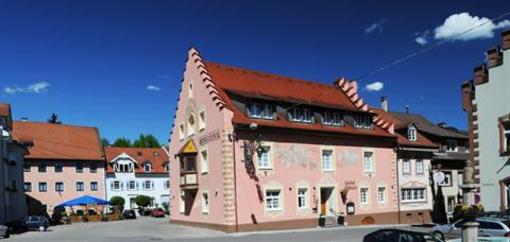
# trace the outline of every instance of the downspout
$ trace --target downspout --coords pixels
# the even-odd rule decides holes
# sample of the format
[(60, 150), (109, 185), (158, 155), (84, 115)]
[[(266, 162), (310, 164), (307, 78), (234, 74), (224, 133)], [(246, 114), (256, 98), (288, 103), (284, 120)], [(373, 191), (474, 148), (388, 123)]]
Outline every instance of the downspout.
[(236, 232), (239, 232), (238, 214), (237, 197), (237, 178), (236, 157), (236, 153), (235, 151), (237, 138), (235, 132), (232, 133), (232, 138), (233, 152), (232, 150), (233, 158), (233, 167), (234, 171), (233, 176), (234, 184), (234, 195), (235, 213), (235, 220)]
[[(397, 152), (396, 159), (396, 172), (397, 192), (397, 204), (398, 220), (398, 224), (402, 223), (401, 222), (401, 195), (399, 177), (400, 174), (399, 169), (399, 161), (398, 154)], [(397, 143), (397, 146), (396, 151), (398, 152), (400, 147)]]

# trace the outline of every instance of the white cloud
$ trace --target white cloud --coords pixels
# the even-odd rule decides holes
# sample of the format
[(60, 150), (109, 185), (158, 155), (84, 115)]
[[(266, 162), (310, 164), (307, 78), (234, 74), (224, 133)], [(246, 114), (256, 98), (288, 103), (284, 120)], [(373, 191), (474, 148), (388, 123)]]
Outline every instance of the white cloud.
[(452, 14), (446, 19), (443, 24), (437, 27), (434, 31), (434, 38), (438, 40), (446, 40), (453, 41), (457, 40), (466, 41), (477, 39), (483, 39), (490, 38), (494, 37), (494, 32), (499, 29), (510, 27), (510, 20), (504, 20), (498, 23), (494, 23), (493, 21), (489, 19), (484, 17), (472, 16), (466, 12), (462, 12), (464, 13)]
[(5, 86), (3, 90), (4, 94), (10, 95), (14, 95), (18, 93), (35, 93), (37, 94), (47, 92), (50, 85), (49, 83), (43, 81), (41, 82), (33, 83), (26, 87), (17, 87)]
[(384, 83), (377, 81), (376, 82), (369, 84), (366, 85), (365, 88), (367, 91), (372, 92), (376, 92), (381, 91), (384, 87)]
[(160, 91), (160, 87), (154, 85), (150, 85), (145, 88), (149, 91)]
[(382, 27), (387, 21), (387, 19), (385, 18), (382, 19), (372, 24), (366, 28), (365, 27), (365, 32), (366, 34), (370, 34), (377, 30), (381, 33), (383, 32), (383, 28)]
[(430, 37), (430, 32), (431, 31), (427, 30), (422, 33), (419, 32), (415, 33), (416, 39), (415, 37), (415, 41), (419, 44), (423, 46), (424, 45), (428, 44)]

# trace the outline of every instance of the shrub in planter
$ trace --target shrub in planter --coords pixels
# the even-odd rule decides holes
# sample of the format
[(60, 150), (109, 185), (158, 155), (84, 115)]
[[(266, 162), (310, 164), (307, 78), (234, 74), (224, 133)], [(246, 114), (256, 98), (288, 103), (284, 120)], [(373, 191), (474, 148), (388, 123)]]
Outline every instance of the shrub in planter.
[(149, 197), (144, 195), (138, 195), (135, 199), (136, 204), (140, 207), (144, 208), (150, 205), (152, 198)]
[(455, 220), (462, 219), (466, 217), (475, 217), (478, 215), (482, 214), (484, 211), (484, 206), (479, 203), (480, 204), (471, 205), (471, 206), (463, 204), (459, 204), (454, 207), (453, 218)]
[(113, 196), (110, 200), (111, 205), (114, 206), (115, 210), (121, 214), (124, 208), (125, 203), (125, 199), (119, 196)]

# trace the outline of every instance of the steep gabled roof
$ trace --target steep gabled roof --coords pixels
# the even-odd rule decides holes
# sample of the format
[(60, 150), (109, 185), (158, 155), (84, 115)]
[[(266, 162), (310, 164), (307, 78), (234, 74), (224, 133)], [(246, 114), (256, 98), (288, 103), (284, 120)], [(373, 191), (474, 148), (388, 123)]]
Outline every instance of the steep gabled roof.
[(30, 144), (29, 149), (29, 154), (24, 158), (39, 159), (77, 160), (104, 160), (104, 156), (97, 128), (93, 127), (89, 127), (39, 122), (19, 121), (15, 121), (13, 125), (13, 130), (12, 134), (14, 139), (21, 143), (26, 143)]
[(152, 173), (169, 173), (165, 169), (164, 165), (169, 161), (165, 151), (160, 148), (140, 148), (118, 147), (105, 147), (104, 149), (105, 151), (107, 164), (106, 173), (114, 173), (111, 161), (118, 157), (120, 155), (124, 153), (133, 159), (137, 165), (135, 167), (135, 173), (147, 173), (144, 170), (143, 165), (147, 162), (151, 163), (152, 169)]
[(195, 49), (190, 49), (190, 56), (197, 65), (203, 79), (215, 104), (221, 109), (226, 108), (232, 111), (234, 115), (232, 122), (236, 124), (248, 125), (256, 122), (259, 126), (317, 131), (353, 135), (388, 137), (395, 137), (391, 133), (389, 125), (376, 125), (370, 130), (353, 128), (347, 125), (340, 127), (330, 127), (319, 123), (307, 124), (291, 122), (281, 115), (277, 115), (276, 120), (269, 120), (253, 119), (247, 116), (244, 110), (240, 110), (234, 103), (229, 94), (233, 93), (247, 97), (254, 97), (287, 102), (326, 107), (355, 112), (364, 112), (372, 116), (363, 100), (358, 96), (356, 83), (342, 79), (338, 80), (334, 85), (330, 85), (293, 78), (235, 67), (203, 60)]
[(467, 135), (461, 132), (448, 128), (443, 128), (432, 122), (427, 119), (421, 115), (417, 114), (410, 114), (399, 112), (390, 112), (392, 116), (399, 120), (400, 124), (395, 126), (395, 130), (396, 129), (406, 128), (411, 122), (415, 125), (417, 129), (425, 133), (443, 138), (469, 139)]

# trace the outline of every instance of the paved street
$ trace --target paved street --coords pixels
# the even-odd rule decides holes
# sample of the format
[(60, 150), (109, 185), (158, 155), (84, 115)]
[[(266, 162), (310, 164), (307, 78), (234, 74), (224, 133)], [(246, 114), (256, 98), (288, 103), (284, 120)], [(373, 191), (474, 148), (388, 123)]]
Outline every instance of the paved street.
[(85, 242), (92, 241), (96, 242), (153, 241), (184, 241), (188, 242), (201, 241), (241, 241), (249, 242), (262, 241), (293, 242), (311, 242), (330, 242), (328, 241), (356, 242), (361, 241), (363, 235), (380, 227), (353, 227), (320, 229), (318, 228), (288, 231), (271, 231), (230, 234), (209, 230), (169, 224), (167, 218), (163, 219), (158, 219), (142, 217), (136, 220), (123, 221), (106, 223), (89, 223), (66, 225), (51, 227), (49, 231), (45, 232), (29, 232), (13, 236), (7, 241), (39, 242), (55, 241), (64, 242)]

